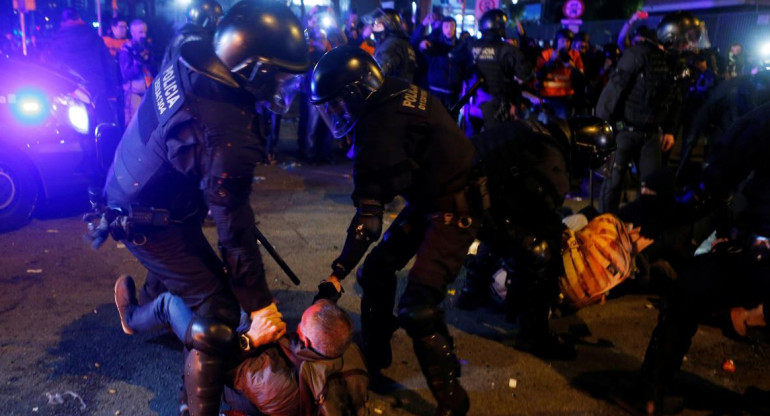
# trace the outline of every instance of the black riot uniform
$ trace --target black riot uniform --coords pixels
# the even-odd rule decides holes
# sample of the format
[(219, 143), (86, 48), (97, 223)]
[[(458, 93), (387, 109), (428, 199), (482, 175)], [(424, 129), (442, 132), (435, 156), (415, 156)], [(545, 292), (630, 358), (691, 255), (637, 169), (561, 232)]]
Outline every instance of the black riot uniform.
[(504, 41), (507, 16), (501, 10), (495, 9), (486, 12), (479, 21), (481, 39), (473, 39), (461, 44), (452, 54), (460, 69), (466, 86), (466, 91), (477, 82), (481, 81), (480, 87), (471, 99), (470, 104), (466, 109), (466, 133), (475, 134), (484, 129), (489, 129), (510, 118), (510, 107), (519, 105), (521, 101), (521, 84), (529, 81), (533, 76), (531, 64), (526, 60), (520, 49)]
[(487, 183), (491, 205), (478, 236), (481, 243), (476, 254), (469, 256), (466, 265), (466, 281), (457, 304), (463, 309), (472, 309), (489, 301), (491, 277), (500, 266), (499, 260), (503, 259), (512, 267), (505, 307), (508, 318), (519, 322), (516, 347), (544, 358), (555, 359), (569, 359), (575, 356), (574, 348), (549, 330), (548, 321), (549, 312), (559, 299), (558, 279), (564, 272), (560, 251), (564, 226), (556, 209), (562, 205), (566, 194), (569, 190), (570, 166), (585, 162), (599, 164), (614, 148), (614, 137), (608, 124), (595, 117), (578, 117), (566, 123), (554, 118), (547, 125), (534, 121), (509, 121), (473, 137), (472, 141), (478, 150), (477, 157), (488, 179)]
[[(253, 172), (263, 148), (253, 132), (257, 101), (274, 100), (283, 83), (292, 82), (294, 75), (305, 71), (309, 65), (307, 47), (299, 21), (286, 6), (239, 3), (232, 8), (218, 29), (214, 48), (208, 42), (188, 42), (181, 45), (177, 58), (161, 70), (121, 140), (105, 188), (109, 215), (118, 217), (113, 223), (113, 236), (118, 237), (149, 272), (140, 296), (144, 302), (168, 291), (182, 298), (186, 305), (211, 324), (193, 326), (187, 331), (201, 348), (192, 350), (186, 359), (185, 383), (191, 415), (218, 415), (224, 357), (217, 355), (235, 340), (233, 331), (240, 319), (239, 306), (248, 313), (267, 307), (272, 301), (255, 235), (254, 215), (249, 202)], [(216, 222), (221, 260), (204, 237), (201, 226), (208, 209)], [(266, 25), (265, 21), (282, 23)]]
[(684, 135), (679, 168), (677, 176), (681, 183), (688, 183), (686, 168), (690, 162), (690, 158), (701, 137), (705, 136), (705, 148), (707, 153), (710, 146), (720, 138), (736, 120), (760, 105), (770, 101), (770, 71), (761, 71), (756, 74), (731, 78), (718, 84), (692, 118), (692, 122), (687, 128)]
[[(331, 51), (320, 60), (314, 71), (311, 85), (312, 97), (335, 135), (339, 137), (349, 131), (353, 132), (354, 188), (352, 196), (357, 212), (351, 222), (342, 252), (332, 265), (332, 278), (342, 279), (358, 264), (371, 244), (380, 238), (382, 224), (383, 206), (397, 195), (403, 196), (407, 203), (358, 271), (358, 280), (363, 290), (361, 305), (363, 349), (371, 373), (377, 373), (391, 364), (390, 338), (400, 323), (412, 339), (417, 358), (442, 414), (464, 415), (469, 409), (468, 396), (458, 382), (459, 368), (442, 311), (438, 306), (444, 298), (447, 286), (455, 279), (477, 227), (471, 204), (465, 193), (474, 157), (473, 147), (451, 119), (439, 100), (416, 86), (393, 77), (382, 77), (376, 64), (366, 53), (357, 48), (341, 47)], [(407, 287), (398, 305), (398, 320), (393, 316), (396, 288), (396, 273), (416, 255), (416, 260), (409, 274)], [(319, 287), (322, 296), (326, 282)]]
[(746, 181), (743, 193), (746, 199), (746, 208), (732, 220), (718, 220), (717, 237), (727, 237), (728, 241), (720, 244), (710, 253), (696, 257), (680, 272), (672, 290), (664, 300), (660, 315), (646, 352), (642, 373), (646, 383), (648, 398), (658, 405), (688, 351), (700, 320), (717, 310), (739, 306), (749, 308), (764, 304), (765, 322), (770, 322), (770, 246), (767, 241), (770, 236), (770, 172), (767, 161), (770, 156), (770, 141), (766, 133), (770, 130), (770, 104), (764, 104), (736, 122), (714, 147), (699, 190), (679, 200), (688, 205), (706, 205), (700, 209), (707, 212), (716, 209), (722, 216), (730, 213), (724, 206), (741, 182)]
[(675, 131), (679, 106), (683, 96), (682, 81), (675, 78), (675, 58), (660, 49), (655, 41), (646, 40), (629, 48), (624, 52), (599, 98), (596, 108), (596, 115), (615, 124), (618, 129), (617, 141), (618, 147), (611, 168), (610, 175), (602, 185), (599, 211), (616, 213), (619, 207), (623, 179), (631, 162), (636, 162), (639, 172), (639, 177), (644, 178), (662, 166), (661, 140), (664, 133), (671, 134)]
[[(396, 77), (413, 83), (417, 64), (416, 54), (402, 25), (402, 20), (398, 12), (392, 9), (383, 9), (374, 17), (373, 33), (376, 39), (374, 58), (381, 68), (383, 75)], [(381, 24), (383, 30), (375, 30)]]
[(188, 7), (186, 11), (187, 22), (178, 30), (170, 41), (163, 56), (162, 66), (166, 66), (172, 60), (182, 44), (189, 41), (204, 41), (209, 42), (212, 40), (216, 27), (223, 15), (223, 10), (220, 4), (214, 0), (202, 0), (191, 3)]

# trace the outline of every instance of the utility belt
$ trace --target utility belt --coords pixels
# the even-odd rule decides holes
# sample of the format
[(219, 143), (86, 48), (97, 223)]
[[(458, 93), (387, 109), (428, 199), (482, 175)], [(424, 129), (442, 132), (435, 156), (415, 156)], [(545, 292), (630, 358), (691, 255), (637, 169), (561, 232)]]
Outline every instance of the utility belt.
[(743, 234), (739, 232), (733, 234), (734, 238), (731, 239), (736, 249), (744, 251), (751, 261), (762, 264), (770, 264), (770, 237), (756, 234), (755, 233)]
[[(447, 210), (442, 214), (435, 215), (443, 215), (443, 220), (445, 225), (456, 225), (462, 229), (470, 228), (473, 224), (473, 218), (480, 218), (485, 211), (489, 210), (490, 206), (490, 199), (487, 186), (487, 177), (479, 171), (475, 171), (471, 174), (472, 178), (466, 187), (446, 197), (451, 198), (453, 210)], [(446, 207), (449, 204), (439, 204)]]
[(117, 241), (129, 241), (136, 245), (143, 245), (147, 240), (146, 233), (173, 225), (185, 222), (173, 219), (169, 210), (132, 204), (128, 211), (118, 208), (104, 208), (85, 215), (83, 220), (88, 223), (89, 231), (86, 238), (92, 242), (92, 247), (96, 249), (104, 243), (108, 235)]
[(621, 132), (636, 132), (646, 134), (653, 134), (662, 133), (662, 128), (658, 125), (653, 124), (649, 125), (634, 125), (628, 124), (622, 121), (615, 122), (615, 127), (616, 131)]

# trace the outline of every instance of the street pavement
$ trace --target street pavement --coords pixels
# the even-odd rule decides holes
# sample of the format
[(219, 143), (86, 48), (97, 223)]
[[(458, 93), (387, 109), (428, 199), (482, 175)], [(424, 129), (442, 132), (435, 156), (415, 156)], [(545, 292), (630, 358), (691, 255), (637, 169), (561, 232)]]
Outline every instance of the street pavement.
[[(143, 269), (121, 244), (111, 240), (96, 252), (81, 238), (86, 229), (80, 218), (85, 201), (54, 204), (22, 229), (0, 235), (0, 415), (175, 415), (182, 363), (182, 346), (170, 333), (162, 331), (131, 336), (122, 333), (113, 300), (113, 286), (117, 275), (127, 272), (143, 283)], [(578, 342), (578, 358), (571, 362), (545, 361), (512, 348), (515, 329), (494, 306), (470, 313), (453, 307), (463, 280), (462, 272), (446, 299), (447, 320), (462, 364), (462, 382), (471, 396), (471, 415), (621, 415), (623, 410), (607, 399), (608, 392), (631, 388), (657, 317), (658, 295), (633, 289), (633, 282), (613, 293), (606, 303), (585, 308), (574, 315), (552, 318), (554, 329)], [(349, 196), (352, 186), (349, 162), (327, 165), (300, 164), (285, 156), (278, 165), (261, 165), (255, 173), (251, 200), (260, 228), (303, 281), (296, 288), (263, 251), (269, 284), (291, 329), (296, 326), (303, 309), (309, 305), (320, 280), (328, 276), (331, 261), (339, 254), (353, 210)], [(698, 330), (677, 386), (686, 399), (685, 415), (762, 414), (762, 409), (744, 399), (744, 392), (751, 386), (770, 391), (768, 346), (726, 338), (718, 327), (704, 325)], [(436, 407), (420, 371), (407, 335), (400, 329), (393, 337), (394, 358), (392, 367), (383, 372), (393, 383), (389, 391), (372, 394), (371, 406), (374, 415), (432, 415)], [(351, 313), (359, 330), (359, 290), (353, 277), (343, 281), (345, 292), (339, 304)], [(724, 360), (734, 361), (735, 372), (722, 370)], [(206, 235), (215, 243), (215, 228), (206, 228)], [(404, 289), (405, 272), (400, 272), (399, 293)], [(386, 227), (396, 214), (388, 211)]]

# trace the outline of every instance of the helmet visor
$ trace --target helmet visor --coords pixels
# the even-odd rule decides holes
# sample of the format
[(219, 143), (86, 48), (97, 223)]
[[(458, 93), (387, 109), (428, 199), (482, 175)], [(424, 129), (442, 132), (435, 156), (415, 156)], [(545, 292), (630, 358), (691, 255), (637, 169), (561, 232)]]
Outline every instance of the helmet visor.
[(295, 96), (300, 89), (302, 84), (302, 80), (301, 76), (285, 72), (276, 66), (261, 62), (255, 62), (246, 66), (239, 72), (243, 74), (248, 74), (246, 89), (256, 97), (258, 101), (264, 102), (269, 111), (278, 114), (284, 114), (288, 111)]
[(342, 98), (338, 97), (317, 105), (316, 106), (321, 116), (329, 128), (333, 136), (338, 139), (344, 137), (353, 127), (357, 119), (350, 110), (348, 104)]
[(268, 110), (276, 114), (282, 115), (287, 113), (289, 110), (293, 101), (301, 89), (304, 76), (285, 73), (276, 73), (276, 88), (272, 98), (265, 103)]

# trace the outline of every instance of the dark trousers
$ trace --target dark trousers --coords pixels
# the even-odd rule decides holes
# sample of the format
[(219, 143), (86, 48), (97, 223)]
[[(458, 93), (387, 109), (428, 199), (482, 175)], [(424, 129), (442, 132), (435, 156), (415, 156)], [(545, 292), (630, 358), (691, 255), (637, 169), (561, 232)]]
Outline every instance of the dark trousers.
[[(725, 250), (726, 243), (715, 252), (695, 257), (689, 265), (680, 273), (670, 293), (666, 296), (655, 328), (646, 352), (642, 370), (643, 378), (653, 390), (665, 390), (681, 366), (684, 358), (689, 349), (700, 320), (717, 310), (739, 306), (753, 308), (770, 298), (770, 263), (766, 259), (763, 264), (754, 260), (744, 251)], [(769, 319), (770, 308), (765, 305), (765, 320)]]
[(613, 160), (609, 177), (602, 183), (599, 202), (599, 210), (603, 213), (617, 213), (619, 208), (623, 182), (631, 161), (637, 164), (640, 181), (662, 166), (662, 159), (661, 144), (662, 134), (657, 131), (644, 132), (638, 131), (622, 131), (616, 136), (617, 146)]
[(455, 280), (468, 249), (476, 234), (477, 224), (464, 229), (457, 226), (457, 216), (451, 217), (443, 213), (430, 214), (416, 210), (407, 204), (384, 235), (382, 240), (369, 254), (359, 272), (359, 282), (363, 289), (361, 313), (363, 347), (370, 371), (376, 372), (390, 365), (390, 339), (395, 328), (393, 315), (396, 287), (396, 272), (406, 266), (409, 260), (416, 255), (415, 263), (408, 275), (408, 284), (399, 304), (399, 321), (412, 339), (415, 353), (428, 384), (441, 409), (451, 409), (456, 415), (465, 415), (469, 405), (468, 396), (459, 384), (459, 365), (453, 352), (453, 344), (442, 313), (438, 306), (444, 298), (447, 286)]
[(366, 257), (359, 276), (365, 295), (379, 299), (387, 305), (383, 308), (392, 314), (396, 289), (396, 272), (402, 269), (416, 255), (415, 263), (408, 275), (409, 283), (406, 290), (416, 285), (431, 289), (436, 295), (434, 299), (423, 299), (434, 306), (439, 304), (443, 299), (448, 285), (454, 281), (465, 258), (467, 251), (475, 236), (476, 226), (466, 229), (461, 229), (455, 224), (445, 224), (443, 214), (430, 215), (417, 211), (407, 204), (384, 235), (382, 240)]
[(148, 271), (145, 283), (140, 292), (140, 303), (147, 303), (164, 292), (169, 292), (183, 299), (184, 304), (200, 316), (214, 318), (236, 329), (241, 315), (238, 302), (228, 285), (223, 264), (206, 239), (200, 226), (192, 225), (180, 225), (139, 233), (130, 241), (125, 241), (126, 247)]

